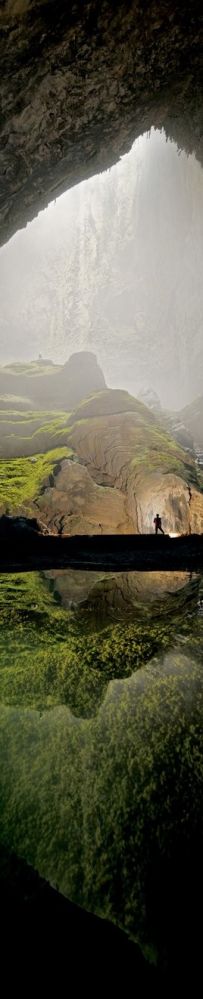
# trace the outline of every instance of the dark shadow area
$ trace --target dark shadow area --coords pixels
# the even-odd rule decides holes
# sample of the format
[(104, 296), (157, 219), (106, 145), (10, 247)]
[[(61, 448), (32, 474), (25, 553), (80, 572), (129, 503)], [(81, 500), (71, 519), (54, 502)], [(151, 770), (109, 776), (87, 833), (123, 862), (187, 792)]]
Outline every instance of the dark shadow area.
[(8, 980), (15, 980), (16, 985), (26, 985), (28, 975), (36, 976), (41, 984), (45, 981), (48, 987), (57, 986), (69, 991), (72, 980), (72, 988), (93, 988), (97, 993), (101, 985), (112, 979), (116, 989), (121, 983), (129, 988), (132, 980), (140, 987), (149, 987), (154, 984), (158, 985), (160, 978), (158, 971), (144, 959), (138, 946), (129, 940), (126, 935), (110, 923), (82, 910), (60, 894), (53, 888), (22, 860), (11, 854), (1, 845), (0, 850), (0, 882), (3, 968), (5, 967)]
[(56, 568), (69, 568), (108, 572), (175, 570), (197, 572), (203, 570), (203, 536), (193, 535), (176, 538), (148, 535), (104, 535), (65, 537), (45, 535), (41, 536), (34, 531), (24, 532), (19, 531), (11, 537), (1, 539), (0, 568), (1, 573), (49, 570)]

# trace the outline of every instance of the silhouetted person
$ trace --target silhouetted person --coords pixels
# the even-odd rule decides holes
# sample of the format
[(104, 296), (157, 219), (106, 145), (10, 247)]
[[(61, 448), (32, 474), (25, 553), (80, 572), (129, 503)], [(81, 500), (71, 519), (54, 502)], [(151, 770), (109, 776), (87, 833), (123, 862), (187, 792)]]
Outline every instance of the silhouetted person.
[(162, 527), (162, 523), (161, 518), (158, 513), (157, 513), (154, 519), (155, 530), (155, 534), (157, 535), (159, 530), (162, 534), (164, 534), (164, 531)]

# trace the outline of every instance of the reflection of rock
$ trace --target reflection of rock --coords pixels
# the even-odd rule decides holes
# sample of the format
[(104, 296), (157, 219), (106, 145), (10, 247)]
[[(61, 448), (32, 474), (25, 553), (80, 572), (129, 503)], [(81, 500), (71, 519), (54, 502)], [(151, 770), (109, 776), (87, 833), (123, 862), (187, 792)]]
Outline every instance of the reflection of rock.
[(51, 587), (56, 597), (58, 595), (63, 607), (70, 607), (72, 603), (75, 607), (81, 603), (98, 615), (98, 621), (103, 616), (115, 618), (115, 614), (126, 616), (141, 612), (146, 616), (148, 609), (153, 615), (153, 605), (158, 600), (167, 598), (186, 589), (185, 598), (187, 598), (187, 586), (190, 581), (190, 574), (183, 572), (139, 572), (112, 574), (107, 574), (69, 570), (51, 570), (43, 574), (45, 578), (50, 581)]
[(10, 848), (15, 849), (72, 899), (88, 909), (117, 922), (131, 936), (166, 960), (182, 962), (183, 956), (197, 941), (199, 914), (198, 902), (201, 898), (203, 787), (202, 741), (203, 701), (203, 681), (201, 664), (177, 652), (151, 662), (128, 680), (111, 682), (96, 720), (76, 721), (66, 707), (58, 707), (40, 716), (37, 711), (1, 708), (2, 765), (1, 770), (1, 837)]
[[(201, 626), (200, 615), (196, 619), (199, 590), (199, 580), (195, 578), (188, 584), (186, 575), (176, 574), (151, 573), (149, 579), (146, 573), (107, 575), (102, 578), (93, 573), (67, 572), (58, 576), (56, 572), (46, 572), (46, 589), (42, 577), (32, 573), (14, 577), (13, 585), (4, 574), (0, 580), (0, 606), (2, 626), (0, 632), (0, 649), (2, 668), (0, 672), (0, 701), (7, 704), (35, 707), (42, 711), (54, 704), (67, 704), (76, 718), (89, 718), (95, 716), (104, 697), (110, 680), (127, 678), (163, 650), (172, 648), (178, 632), (180, 642), (186, 642), (188, 648), (190, 641), (201, 647)], [(195, 617), (197, 628), (195, 632), (194, 627)]]
[(45, 579), (48, 580), (51, 589), (55, 597), (59, 597), (63, 607), (68, 608), (72, 605), (77, 605), (87, 599), (91, 591), (99, 580), (103, 578), (103, 575), (92, 571), (68, 570), (50, 570), (43, 574)]
[[(171, 599), (177, 593), (179, 606), (187, 600), (187, 595), (191, 594), (188, 588), (189, 574), (183, 573), (134, 572), (132, 573), (123, 573), (107, 577), (97, 583), (91, 590), (86, 600), (87, 607), (96, 614), (98, 622), (110, 618), (116, 619), (131, 617), (135, 619), (143, 616), (146, 622), (148, 618), (165, 611), (172, 611)], [(160, 608), (159, 600), (163, 602)]]

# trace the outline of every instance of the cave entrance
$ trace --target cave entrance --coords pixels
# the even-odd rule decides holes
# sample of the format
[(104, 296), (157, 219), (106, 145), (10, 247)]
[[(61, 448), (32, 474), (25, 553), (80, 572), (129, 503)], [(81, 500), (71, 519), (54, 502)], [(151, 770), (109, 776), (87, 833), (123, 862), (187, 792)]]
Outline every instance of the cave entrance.
[[(33, 393), (37, 385), (36, 405), (64, 405), (63, 392), (60, 399), (43, 387), (43, 378), (56, 374), (72, 354), (79, 351), (78, 366), (85, 365), (83, 398), (94, 390), (94, 373), (91, 377), (91, 355), (95, 355), (103, 371), (106, 384), (113, 389), (125, 390), (140, 399), (153, 409), (179, 410), (201, 393), (203, 356), (201, 326), (203, 299), (201, 266), (203, 199), (203, 171), (194, 154), (188, 156), (166, 137), (165, 132), (153, 129), (135, 141), (130, 152), (110, 169), (76, 186), (51, 203), (39, 216), (0, 250), (0, 275), (1, 315), (0, 320), (1, 364), (33, 363), (33, 378), (38, 372), (38, 382), (29, 379), (21, 385), (23, 373), (19, 368), (4, 374), (7, 395), (25, 396), (25, 406), (32, 408)], [(182, 429), (182, 446), (188, 444)], [(71, 395), (70, 408), (74, 402)]]

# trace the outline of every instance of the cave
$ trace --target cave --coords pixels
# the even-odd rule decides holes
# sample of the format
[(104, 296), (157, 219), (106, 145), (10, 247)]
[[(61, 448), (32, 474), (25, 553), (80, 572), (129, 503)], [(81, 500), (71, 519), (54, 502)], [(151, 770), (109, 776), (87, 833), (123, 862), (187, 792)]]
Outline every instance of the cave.
[(0, 13), (1, 101), (1, 193), (0, 198), (1, 244), (5, 242), (50, 202), (70, 187), (116, 163), (121, 155), (129, 151), (134, 140), (153, 126), (160, 130), (164, 128), (166, 134), (188, 153), (194, 152), (202, 163), (202, 101), (200, 39), (202, 6), (199, 0), (179, 4), (173, 0), (152, 0), (148, 3), (137, 0), (121, 0), (117, 6), (112, 2), (93, 0), (82, 4), (77, 0), (71, 5), (59, 0), (8, 0), (2, 0)]
[[(173, 292), (171, 348), (176, 357), (177, 378), (171, 399), (167, 395), (170, 372), (167, 330), (163, 400), (155, 393), (156, 357), (154, 362), (152, 390), (130, 397), (134, 382), (125, 386), (123, 357), (121, 386), (116, 379), (110, 387), (93, 350), (74, 353), (78, 343), (73, 326), (73, 355), (52, 361), (45, 341), (37, 344), (38, 361), (29, 357), (0, 369), (2, 440), (0, 482), (1, 587), (2, 699), (0, 706), (2, 737), (0, 871), (6, 976), (10, 967), (21, 983), (35, 969), (50, 982), (73, 972), (74, 981), (95, 985), (93, 953), (105, 981), (132, 983), (163, 985), (198, 977), (201, 959), (199, 912), (201, 877), (203, 793), (202, 732), (203, 581), (203, 452), (202, 447), (203, 403), (192, 399), (202, 388), (201, 296), (198, 286), (198, 338), (184, 299), (184, 324), (188, 331), (178, 355), (176, 320), (178, 310)], [(34, 218), (68, 190), (113, 167), (153, 130), (161, 144), (170, 139), (187, 162), (194, 153), (197, 172), (203, 161), (200, 35), (202, 5), (199, 0), (117, 0), (72, 0), (0, 0), (1, 107), (0, 126), (1, 143), (0, 242), (6, 257), (9, 241)], [(25, 311), (26, 269), (22, 253), (22, 323), (30, 353), (37, 348)], [(199, 238), (192, 244), (194, 268), (184, 274), (192, 318), (195, 267), (201, 251)], [(15, 291), (19, 287), (18, 268), (8, 268), (8, 294), (18, 320)], [(164, 517), (165, 537), (153, 536), (156, 510)], [(147, 232), (153, 195), (151, 174), (146, 214)], [(157, 321), (147, 341), (156, 354)], [(53, 282), (48, 254), (49, 290), (53, 319)], [(12, 325), (9, 312), (4, 329), (6, 349)], [(155, 260), (158, 293), (166, 288)], [(36, 303), (39, 292), (30, 266), (30, 283)], [(182, 360), (184, 342), (188, 348), (188, 380)], [(156, 169), (159, 209), (162, 214), (160, 172)], [(190, 201), (191, 186), (186, 179), (183, 206)], [(183, 247), (177, 237), (174, 273)], [(129, 292), (118, 283), (125, 311)], [(163, 412), (163, 407), (175, 405), (177, 396), (179, 412)], [(118, 314), (114, 358), (119, 354)], [(187, 245), (192, 242), (185, 212)], [(145, 364), (136, 374), (138, 388)], [(164, 195), (167, 202), (167, 181), (164, 173)], [(123, 337), (126, 353), (131, 338)], [(0, 320), (4, 321), (3, 295)]]

